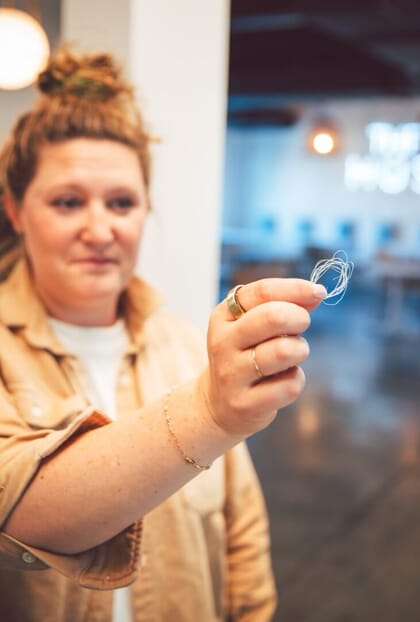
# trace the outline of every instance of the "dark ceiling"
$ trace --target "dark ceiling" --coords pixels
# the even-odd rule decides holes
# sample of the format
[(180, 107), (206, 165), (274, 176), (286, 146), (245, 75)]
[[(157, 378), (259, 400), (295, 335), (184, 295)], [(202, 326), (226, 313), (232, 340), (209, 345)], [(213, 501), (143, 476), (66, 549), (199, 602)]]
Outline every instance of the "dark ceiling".
[(305, 98), (420, 94), (420, 0), (232, 0), (229, 78), (229, 111), (242, 108), (254, 109), (299, 98)]

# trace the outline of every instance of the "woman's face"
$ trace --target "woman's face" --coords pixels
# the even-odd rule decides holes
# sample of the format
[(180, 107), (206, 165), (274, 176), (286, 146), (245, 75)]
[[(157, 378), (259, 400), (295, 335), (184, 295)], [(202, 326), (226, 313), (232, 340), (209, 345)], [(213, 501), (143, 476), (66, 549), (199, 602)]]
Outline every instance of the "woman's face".
[(51, 315), (64, 321), (81, 325), (108, 325), (115, 322), (119, 297), (129, 281), (135, 268), (139, 245), (148, 208), (146, 187), (137, 155), (133, 149), (117, 141), (78, 138), (43, 146), (40, 152), (36, 174), (27, 189), (20, 206), (12, 206), (12, 217), (15, 227), (23, 236), (26, 252), (30, 262), (38, 293)]

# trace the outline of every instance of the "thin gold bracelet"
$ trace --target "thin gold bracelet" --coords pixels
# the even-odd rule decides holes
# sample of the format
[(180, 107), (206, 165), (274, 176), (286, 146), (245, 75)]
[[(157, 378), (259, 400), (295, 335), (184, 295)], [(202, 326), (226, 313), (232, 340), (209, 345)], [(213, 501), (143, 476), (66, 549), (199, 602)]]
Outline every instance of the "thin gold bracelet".
[(201, 471), (208, 470), (212, 465), (202, 465), (200, 464), (190, 456), (186, 455), (182, 447), (181, 446), (173, 428), (172, 420), (169, 414), (169, 401), (170, 397), (177, 387), (176, 386), (172, 386), (165, 395), (164, 399), (164, 403), (163, 410), (165, 418), (168, 428), (169, 432), (175, 443), (184, 461), (188, 464), (192, 466), (196, 469)]

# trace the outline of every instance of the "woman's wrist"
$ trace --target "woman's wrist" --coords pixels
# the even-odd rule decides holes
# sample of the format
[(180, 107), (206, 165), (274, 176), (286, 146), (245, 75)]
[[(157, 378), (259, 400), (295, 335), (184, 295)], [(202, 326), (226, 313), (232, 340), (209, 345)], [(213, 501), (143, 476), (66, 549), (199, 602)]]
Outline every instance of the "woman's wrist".
[[(195, 380), (180, 386), (166, 394), (163, 403), (163, 411), (166, 419), (166, 409), (170, 419), (170, 425), (177, 438), (178, 443), (177, 450), (184, 462), (191, 462), (185, 460), (185, 456), (192, 458), (194, 462), (203, 467), (209, 465), (217, 458), (243, 440), (244, 435), (232, 434), (219, 425), (213, 414), (206, 387), (206, 377), (205, 373)], [(171, 441), (177, 445), (170, 430), (166, 425)]]
[(202, 465), (196, 459), (186, 453), (175, 429), (174, 422), (170, 410), (170, 398), (178, 388), (177, 385), (173, 385), (167, 392), (164, 397), (163, 408), (163, 412), (169, 433), (178, 451), (185, 463), (200, 471), (208, 470), (211, 466), (211, 464)]

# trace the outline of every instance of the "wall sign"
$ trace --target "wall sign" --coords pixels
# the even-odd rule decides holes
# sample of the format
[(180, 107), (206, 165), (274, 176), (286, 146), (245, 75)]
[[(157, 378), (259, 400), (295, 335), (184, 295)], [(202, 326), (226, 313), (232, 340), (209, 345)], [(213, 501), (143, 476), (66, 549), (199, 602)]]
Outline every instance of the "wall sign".
[(348, 189), (353, 191), (358, 190), (373, 191), (378, 189), (388, 194), (397, 194), (409, 189), (420, 195), (420, 123), (413, 122), (396, 124), (381, 122), (373, 122), (364, 127), (368, 142), (368, 152), (364, 154), (350, 153), (345, 160), (345, 184)]

